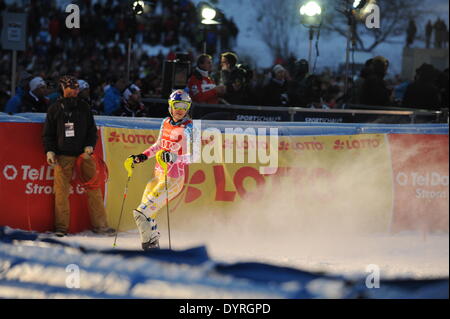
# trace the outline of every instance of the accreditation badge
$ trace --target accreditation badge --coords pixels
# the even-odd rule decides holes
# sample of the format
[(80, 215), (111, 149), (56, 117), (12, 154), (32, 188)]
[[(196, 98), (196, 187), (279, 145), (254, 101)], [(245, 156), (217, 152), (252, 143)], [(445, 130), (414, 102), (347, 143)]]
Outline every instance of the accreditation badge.
[(74, 127), (74, 123), (68, 122), (66, 123), (65, 124), (65, 137), (74, 137), (75, 135)]

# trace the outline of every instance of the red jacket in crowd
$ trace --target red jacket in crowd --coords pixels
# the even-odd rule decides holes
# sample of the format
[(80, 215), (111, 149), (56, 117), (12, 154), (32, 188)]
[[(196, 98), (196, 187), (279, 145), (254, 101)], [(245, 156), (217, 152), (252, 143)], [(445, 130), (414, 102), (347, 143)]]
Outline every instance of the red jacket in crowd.
[(194, 102), (209, 104), (218, 104), (218, 95), (216, 89), (215, 90), (216, 85), (213, 79), (209, 76), (207, 71), (202, 70), (197, 67), (191, 76), (188, 81), (189, 92), (191, 97)]

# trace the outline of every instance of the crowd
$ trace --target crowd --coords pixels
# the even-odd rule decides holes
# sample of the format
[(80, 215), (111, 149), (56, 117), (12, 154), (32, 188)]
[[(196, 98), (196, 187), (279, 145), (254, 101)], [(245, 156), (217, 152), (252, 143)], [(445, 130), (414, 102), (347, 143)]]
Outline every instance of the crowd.
[[(433, 39), (434, 48), (445, 48), (448, 46), (449, 38), (449, 31), (447, 26), (443, 20), (437, 19), (433, 24), (430, 19), (427, 23), (425, 30), (425, 36), (426, 48), (431, 48), (431, 42)], [(415, 36), (415, 32), (413, 28), (413, 32)], [(432, 38), (434, 33), (434, 39)]]
[[(380, 55), (367, 60), (360, 73), (348, 78), (347, 91), (345, 87), (345, 77), (330, 71), (325, 71), (320, 74), (311, 74), (308, 62), (303, 59), (297, 60), (293, 58), (281, 64), (277, 64), (261, 73), (254, 72), (244, 65), (240, 64), (235, 53), (226, 52), (221, 55), (220, 71), (210, 76), (216, 80), (203, 80), (206, 89), (213, 83), (217, 83), (217, 100), (203, 99), (198, 86), (193, 88), (190, 82), (189, 88), (195, 102), (246, 105), (281, 106), (293, 106), (331, 109), (340, 107), (344, 105), (359, 105), (429, 109), (437, 110), (449, 107), (448, 96), (448, 84), (449, 78), (448, 69), (441, 71), (426, 63), (417, 69), (414, 81), (406, 81), (397, 76), (393, 78), (386, 79), (389, 67), (389, 61)], [(199, 57), (197, 73), (209, 71), (210, 67), (203, 67)]]
[[(121, 92), (133, 84), (139, 87), (140, 95), (147, 97), (159, 97), (161, 93), (163, 61), (167, 59), (173, 59), (178, 47), (191, 48), (188, 52), (194, 62), (195, 50), (201, 50), (204, 38), (203, 28), (197, 17), (197, 9), (191, 0), (170, 0), (150, 1), (153, 5), (151, 10), (143, 16), (135, 15), (128, 1), (106, 0), (102, 1), (80, 0), (71, 2), (79, 5), (81, 18), (80, 29), (69, 29), (65, 27), (65, 20), (68, 14), (63, 9), (56, 6), (55, 1), (43, 1), (31, 0), (25, 8), (12, 4), (7, 6), (4, 0), (0, 0), (0, 24), (3, 11), (28, 13), (27, 27), (28, 38), (26, 51), (18, 53), (17, 74), (16, 83), (21, 84), (28, 83), (23, 77), (25, 73), (42, 78), (46, 84), (46, 100), (50, 105), (58, 96), (58, 80), (62, 75), (70, 74), (89, 84), (89, 97), (94, 110), (98, 114), (104, 113), (104, 99), (107, 92), (120, 79), (126, 83)], [(18, 112), (17, 108), (7, 109), (6, 105), (11, 97), (11, 51), (0, 50), (0, 111)], [(221, 27), (206, 33), (208, 43), (220, 39), (220, 47), (225, 48), (233, 45), (238, 31), (233, 21), (223, 17)], [(168, 48), (170, 52), (165, 54), (161, 51), (154, 55), (149, 55), (142, 44), (157, 45)], [(128, 39), (133, 41), (129, 79), (127, 75), (127, 51)], [(23, 91), (24, 87), (17, 87), (19, 98)], [(209, 45), (212, 54), (215, 48)]]
[[(195, 103), (277, 106), (294, 106), (320, 108), (338, 108), (345, 104), (359, 104), (379, 106), (399, 106), (415, 108), (437, 109), (448, 107), (448, 70), (437, 70), (431, 65), (425, 64), (418, 68), (415, 80), (411, 82), (405, 81), (398, 76), (386, 79), (390, 62), (379, 56), (368, 60), (359, 74), (347, 79), (341, 75), (328, 70), (318, 74), (311, 74), (307, 60), (292, 57), (285, 61), (278, 60), (273, 67), (265, 70), (253, 70), (239, 59), (236, 53), (228, 50), (238, 31), (232, 20), (225, 20), (226, 26), (211, 33), (214, 37), (220, 32), (222, 54), (214, 55), (216, 48), (212, 47), (210, 54), (200, 54), (204, 35), (196, 17), (196, 8), (190, 0), (166, 0), (157, 2), (144, 21), (137, 17), (125, 2), (109, 0), (92, 4), (90, 0), (78, 1), (84, 21), (81, 29), (66, 29), (63, 25), (66, 14), (49, 1), (40, 2), (32, 0), (27, 8), (29, 33), (27, 51), (19, 53), (16, 96), (10, 96), (10, 52), (0, 50), (0, 110), (7, 113), (30, 112), (43, 112), (62, 95), (57, 82), (62, 75), (70, 74), (78, 79), (80, 95), (91, 107), (94, 114), (104, 115), (161, 117), (166, 110), (154, 110), (142, 101), (143, 97), (161, 97), (163, 66), (165, 60), (174, 60), (181, 48), (190, 48), (186, 55), (193, 67), (186, 86)], [(174, 49), (168, 54), (148, 55), (142, 48), (141, 43), (160, 44)], [(131, 36), (136, 44), (132, 52), (130, 74), (127, 78), (127, 57), (126, 42)], [(4, 1), (0, 0), (0, 11), (6, 8)], [(21, 10), (10, 6), (9, 11)]]
[[(449, 39), (449, 31), (446, 22), (439, 18), (433, 23), (430, 19), (426, 24), (424, 33), (425, 37), (425, 45), (427, 49), (433, 47), (438, 49), (447, 48)], [(406, 32), (406, 46), (409, 47), (411, 46), (417, 37), (418, 29), (414, 19), (410, 19)]]

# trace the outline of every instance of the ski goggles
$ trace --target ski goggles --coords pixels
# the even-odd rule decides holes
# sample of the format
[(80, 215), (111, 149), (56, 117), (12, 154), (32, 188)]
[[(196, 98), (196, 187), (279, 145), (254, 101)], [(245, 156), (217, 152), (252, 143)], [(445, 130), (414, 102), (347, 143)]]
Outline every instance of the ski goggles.
[(181, 110), (188, 111), (191, 105), (191, 103), (190, 102), (182, 101), (178, 101), (170, 100), (169, 103), (170, 107), (176, 110)]

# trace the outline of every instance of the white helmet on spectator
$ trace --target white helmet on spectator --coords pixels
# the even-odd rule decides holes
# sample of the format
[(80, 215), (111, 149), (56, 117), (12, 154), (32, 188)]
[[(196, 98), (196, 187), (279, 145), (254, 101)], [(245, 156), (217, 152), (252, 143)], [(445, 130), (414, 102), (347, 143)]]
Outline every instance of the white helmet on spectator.
[(128, 88), (127, 87), (123, 93), (123, 97), (127, 102), (129, 99), (134, 93), (139, 92), (140, 92), (140, 88), (136, 85), (135, 84), (131, 84)]
[(89, 89), (90, 87), (88, 83), (89, 82), (87, 82), (83, 80), (79, 79), (78, 82), (80, 91), (84, 90), (85, 89)]
[(29, 83), (30, 91), (35, 91), (37, 88), (42, 87), (46, 87), (46, 82), (41, 78), (43, 77), (34, 77)]

